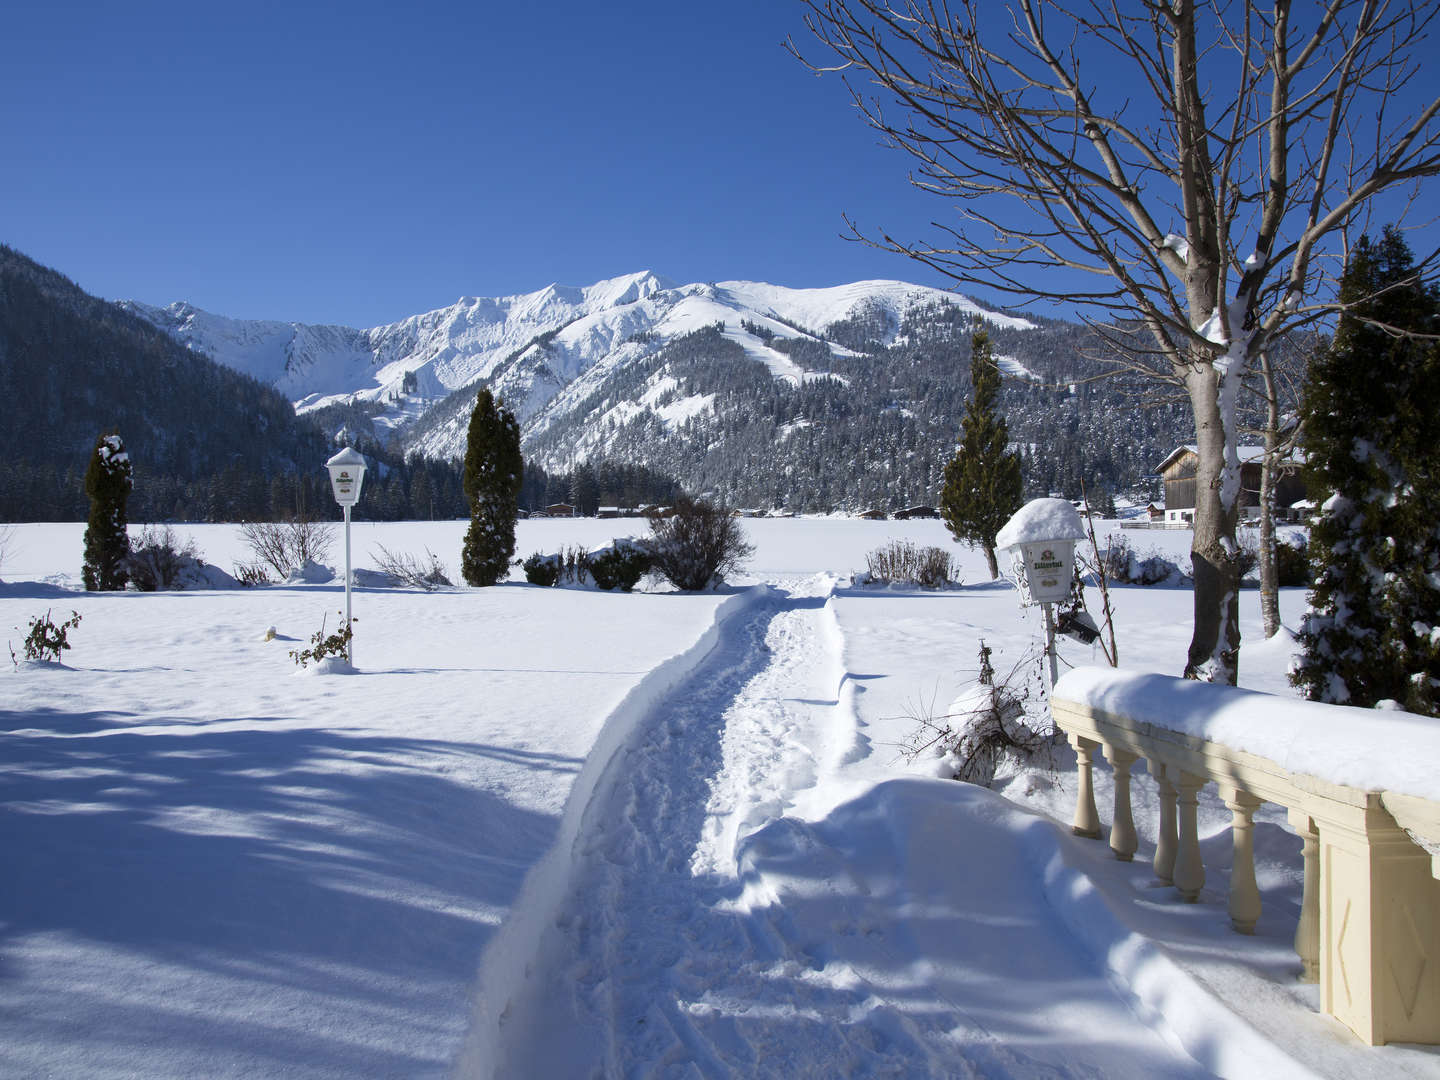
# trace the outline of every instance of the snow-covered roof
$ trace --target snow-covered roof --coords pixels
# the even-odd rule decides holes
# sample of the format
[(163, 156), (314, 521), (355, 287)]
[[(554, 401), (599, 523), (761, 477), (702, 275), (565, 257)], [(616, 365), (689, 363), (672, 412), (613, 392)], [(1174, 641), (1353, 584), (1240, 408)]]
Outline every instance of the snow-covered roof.
[(995, 547), (1002, 549), (1025, 543), (1060, 540), (1080, 540), (1086, 536), (1084, 526), (1076, 509), (1069, 501), (1057, 498), (1042, 498), (1033, 500), (1016, 512), (996, 536)]
[[(1265, 453), (1265, 447), (1261, 444), (1250, 444), (1237, 447), (1239, 459), (1242, 463), (1257, 462), (1263, 460)], [(1198, 446), (1194, 444), (1185, 444), (1175, 448), (1155, 469), (1156, 474), (1162, 472), (1186, 452), (1198, 455)], [(1284, 460), (1285, 464), (1298, 467), (1303, 463), (1292, 456), (1287, 456)]]

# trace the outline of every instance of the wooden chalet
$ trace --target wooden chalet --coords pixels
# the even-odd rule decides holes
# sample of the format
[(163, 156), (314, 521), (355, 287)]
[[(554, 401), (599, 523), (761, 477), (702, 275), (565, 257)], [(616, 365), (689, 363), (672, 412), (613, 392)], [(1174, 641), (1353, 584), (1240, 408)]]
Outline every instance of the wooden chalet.
[[(1196, 502), (1196, 476), (1198, 464), (1198, 449), (1194, 444), (1177, 447), (1156, 469), (1164, 483), (1164, 523), (1169, 524), (1193, 524)], [(1251, 445), (1238, 447), (1241, 466), (1240, 515), (1242, 519), (1259, 517), (1259, 495), (1264, 447)], [(1298, 460), (1283, 461), (1276, 483), (1277, 516), (1283, 519), (1291, 505), (1305, 497), (1305, 491)]]

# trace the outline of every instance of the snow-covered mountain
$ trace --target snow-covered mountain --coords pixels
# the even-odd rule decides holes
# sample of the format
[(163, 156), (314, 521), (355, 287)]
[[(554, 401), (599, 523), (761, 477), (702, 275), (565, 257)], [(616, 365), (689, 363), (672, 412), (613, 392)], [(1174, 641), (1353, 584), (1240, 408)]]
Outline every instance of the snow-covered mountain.
[(746, 280), (678, 285), (648, 271), (577, 287), (550, 286), (537, 292), (496, 298), (463, 298), (450, 307), (370, 329), (226, 319), (181, 303), (162, 309), (132, 303), (126, 306), (190, 346), (280, 389), (303, 412), (317, 412), (328, 428), (389, 441), (393, 449), (443, 461), (461, 455), (476, 387), (487, 384), (518, 415), (525, 460), (561, 476), (588, 462), (645, 465), (698, 492), (713, 492), (737, 505), (814, 509), (934, 502), (969, 393), (970, 336), (978, 318), (1003, 369), (1011, 441), (1024, 449), (1026, 474), (1040, 490), (1078, 490), (1079, 477), (1113, 486), (1133, 484), (1180, 441), (1181, 420), (1163, 408), (1139, 413), (1120, 387), (1090, 384), (1101, 366), (1086, 357), (1085, 327), (1055, 320), (1028, 320), (986, 308), (959, 294), (897, 281), (867, 281), (819, 289), (794, 289)]
[[(825, 336), (837, 324), (865, 325), (878, 345), (893, 345), (906, 316), (916, 308), (946, 303), (999, 327), (1026, 328), (1027, 321), (985, 310), (962, 296), (897, 281), (869, 281), (818, 289), (794, 289), (748, 281), (677, 285), (651, 272), (639, 272), (579, 287), (553, 285), (533, 293), (495, 298), (462, 298), (449, 307), (370, 329), (226, 318), (181, 302), (162, 308), (130, 301), (122, 304), (194, 349), (276, 387), (305, 412), (339, 403), (373, 402), (383, 407), (375, 423), (401, 437), (449, 394), (482, 383), (498, 391), (525, 426), (536, 420), (557, 397), (585, 376), (588, 383), (656, 351), (658, 347), (707, 326), (723, 326), (723, 334), (780, 379), (793, 383), (824, 375), (807, 370), (773, 341), (811, 340), (843, 354), (846, 346)], [(413, 448), (433, 457), (457, 453), (464, 438), (459, 416), (423, 425)]]

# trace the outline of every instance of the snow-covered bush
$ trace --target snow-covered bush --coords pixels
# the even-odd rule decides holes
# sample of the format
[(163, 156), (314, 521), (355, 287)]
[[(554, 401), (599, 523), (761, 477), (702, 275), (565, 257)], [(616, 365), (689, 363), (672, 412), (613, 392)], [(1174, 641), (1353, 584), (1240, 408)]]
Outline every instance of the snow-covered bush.
[(180, 583), (183, 570), (199, 562), (199, 551), (192, 537), (181, 541), (170, 525), (157, 526), (145, 526), (137, 540), (132, 541), (129, 554), (124, 561), (124, 568), (130, 583), (140, 591), (162, 591), (184, 587)]
[(290, 571), (285, 580), (286, 585), (324, 584), (334, 580), (336, 576), (335, 570), (328, 566), (307, 559)]
[(1156, 548), (1144, 554), (1131, 547), (1129, 540), (1123, 533), (1111, 532), (1106, 539), (1106, 547), (1100, 553), (1106, 576), (1112, 582), (1147, 586), (1161, 584), (1181, 584), (1186, 576), (1180, 566)]
[(724, 576), (739, 570), (755, 549), (747, 542), (737, 519), (724, 506), (682, 496), (675, 501), (667, 517), (651, 517), (652, 534), (649, 543), (654, 559), (654, 568), (681, 591), (699, 591), (718, 584)]
[(543, 587), (553, 587), (558, 581), (562, 566), (562, 556), (557, 554), (543, 554), (535, 551), (521, 565), (528, 583)]
[(881, 584), (902, 583), (918, 585), (925, 588), (942, 588), (958, 579), (951, 555), (942, 548), (931, 546), (921, 548), (909, 541), (893, 540), (888, 544), (867, 553), (867, 569), (861, 584)]
[(583, 587), (593, 585), (602, 590), (618, 589), (629, 593), (651, 568), (653, 559), (648, 547), (643, 541), (626, 537), (613, 540), (610, 544), (589, 550), (570, 546), (557, 553), (534, 553), (521, 564), (528, 583), (550, 588), (562, 582)]
[[(270, 574), (262, 569), (267, 566), (279, 580), (288, 579), (293, 571), (307, 563), (323, 563), (329, 556), (335, 540), (336, 529), (334, 523), (299, 519), (281, 523), (249, 522), (241, 526), (241, 539), (252, 551), (267, 580)], [(237, 577), (248, 584), (247, 573), (253, 567), (237, 567)]]
[(377, 545), (377, 550), (371, 553), (378, 570), (389, 579), (391, 584), (422, 589), (428, 591), (452, 585), (444, 565), (427, 546), (425, 560), (409, 553), (393, 552), (381, 545)]
[(1303, 536), (1297, 535), (1290, 540), (1277, 540), (1275, 545), (1278, 586), (1283, 587), (1308, 587), (1311, 583), (1311, 572), (1307, 550), (1308, 544)]
[(581, 585), (587, 584), (589, 580), (589, 553), (583, 548), (576, 545), (563, 547), (559, 555), (560, 570), (559, 581)]
[[(998, 683), (990, 661), (991, 651), (981, 639), (977, 681), (954, 700), (944, 714), (937, 716), (925, 714), (913, 717), (920, 724), (906, 748), (907, 757), (934, 756), (939, 774), (985, 787), (1024, 768), (1038, 765), (1049, 768), (1056, 732), (1044, 714), (1041, 667), (1036, 656), (1028, 653)], [(1042, 703), (1037, 715), (1032, 716), (1028, 705), (1032, 698)]]
[(654, 561), (650, 551), (632, 538), (617, 538), (609, 546), (589, 552), (588, 561), (589, 574), (598, 588), (607, 591), (618, 587), (623, 592), (630, 592), (644, 575), (650, 570)]
[(258, 559), (249, 563), (235, 563), (234, 568), (234, 577), (238, 584), (244, 587), (252, 587), (261, 585), (272, 584), (274, 580), (268, 568)]
[(337, 612), (341, 617), (339, 629), (328, 636), (325, 632), (325, 621), (323, 617), (321, 627), (311, 638), (311, 646), (303, 650), (291, 650), (289, 654), (300, 667), (304, 668), (312, 660), (318, 662), (330, 656), (344, 657), (348, 654), (349, 646), (353, 636), (353, 620), (345, 620), (342, 612)]

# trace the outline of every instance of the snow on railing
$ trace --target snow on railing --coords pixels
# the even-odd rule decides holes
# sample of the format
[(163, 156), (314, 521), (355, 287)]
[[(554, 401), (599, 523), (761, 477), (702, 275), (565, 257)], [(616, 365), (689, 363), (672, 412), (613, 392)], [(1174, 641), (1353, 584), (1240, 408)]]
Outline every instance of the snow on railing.
[(1440, 722), (1410, 714), (1330, 706), (1153, 674), (1082, 667), (1063, 676), (1052, 692), (1053, 717), (1076, 751), (1080, 783), (1073, 831), (1080, 836), (1101, 837), (1091, 773), (1094, 752), (1101, 749), (1116, 775), (1110, 845), (1117, 858), (1129, 861), (1138, 847), (1130, 804), (1130, 768), (1143, 756), (1160, 793), (1160, 818), (1153, 870), (1188, 902), (1197, 900), (1205, 879), (1197, 833), (1197, 792), (1212, 781), (1232, 814), (1233, 859), (1228, 910), (1235, 930), (1252, 934), (1262, 907), (1253, 860), (1253, 814), (1265, 801), (1283, 805), (1303, 842), (1304, 889), (1295, 945), (1307, 981), (1320, 981), (1322, 1007), (1371, 1045), (1399, 1041), (1440, 1045)]

